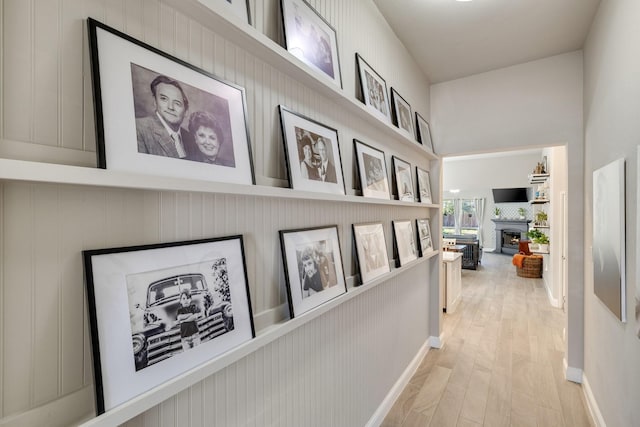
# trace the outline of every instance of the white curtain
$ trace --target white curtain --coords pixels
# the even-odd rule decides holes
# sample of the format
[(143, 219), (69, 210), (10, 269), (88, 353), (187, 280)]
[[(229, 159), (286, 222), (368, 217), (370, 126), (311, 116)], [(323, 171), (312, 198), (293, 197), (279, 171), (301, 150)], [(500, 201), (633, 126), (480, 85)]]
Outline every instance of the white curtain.
[(455, 230), (454, 234), (458, 235), (462, 234), (461, 230), (462, 218), (462, 203), (460, 199), (455, 199), (453, 200), (454, 212)]
[(475, 212), (478, 224), (478, 235), (479, 245), (481, 249), (483, 246), (483, 232), (484, 216), (485, 198), (476, 198), (474, 200), (475, 208)]

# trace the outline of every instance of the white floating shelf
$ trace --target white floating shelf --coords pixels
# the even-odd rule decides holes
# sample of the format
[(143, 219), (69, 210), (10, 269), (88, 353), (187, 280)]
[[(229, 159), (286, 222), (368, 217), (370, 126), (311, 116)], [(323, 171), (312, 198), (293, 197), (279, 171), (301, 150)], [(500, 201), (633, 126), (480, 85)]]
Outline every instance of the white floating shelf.
[(530, 184), (539, 184), (544, 183), (549, 179), (550, 175), (551, 174), (529, 174), (528, 176)]

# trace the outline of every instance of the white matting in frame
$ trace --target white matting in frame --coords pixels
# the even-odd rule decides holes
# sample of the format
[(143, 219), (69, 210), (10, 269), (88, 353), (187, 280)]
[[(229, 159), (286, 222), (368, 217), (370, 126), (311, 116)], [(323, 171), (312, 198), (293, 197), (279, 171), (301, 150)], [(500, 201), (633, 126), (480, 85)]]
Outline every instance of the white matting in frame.
[(408, 220), (401, 220), (397, 221), (393, 221), (394, 240), (396, 247), (396, 252), (398, 256), (398, 266), (403, 266), (412, 261), (416, 260), (418, 257), (418, 253), (412, 221)]
[(398, 200), (402, 201), (415, 202), (414, 189), (412, 178), (412, 174), (411, 165), (395, 156), (392, 156), (392, 161), (396, 186), (396, 193), (398, 197)]
[(420, 252), (420, 256), (425, 256), (425, 255), (434, 251), (432, 238), (431, 237), (430, 224), (428, 219), (417, 219), (416, 222)]
[(390, 199), (390, 189), (386, 164), (384, 152), (355, 139), (354, 143), (361, 187), (363, 196), (382, 199)]
[(209, 73), (89, 18), (88, 23), (93, 80), (94, 100), (96, 112), (98, 166), (112, 170), (230, 183), (253, 184), (254, 180), (247, 123), (245, 92), (243, 88), (221, 80)]
[(89, 305), (96, 394), (96, 411), (100, 414), (160, 385), (169, 380), (202, 364), (251, 339), (255, 336), (246, 272), (242, 236), (220, 238), (131, 247), (83, 251)]
[(250, 25), (251, 24), (250, 13), (249, 0), (197, 0), (202, 4), (214, 11), (219, 10), (219, 8), (225, 8), (229, 10), (238, 17), (242, 20)]
[(373, 280), (390, 272), (389, 262), (383, 226), (382, 223), (368, 223), (366, 224), (353, 224), (353, 229), (359, 272), (362, 284), (366, 284)]
[(429, 204), (433, 203), (432, 197), (430, 180), (430, 176), (429, 172), (416, 166), (416, 173), (418, 188), (419, 203)]
[(283, 136), (287, 158), (289, 180), (292, 188), (300, 190), (338, 194), (346, 195), (337, 130), (294, 112), (280, 105), (279, 107)]
[(291, 318), (296, 317), (347, 292), (338, 235), (337, 226), (315, 228), (295, 230), (281, 230), (280, 235)]

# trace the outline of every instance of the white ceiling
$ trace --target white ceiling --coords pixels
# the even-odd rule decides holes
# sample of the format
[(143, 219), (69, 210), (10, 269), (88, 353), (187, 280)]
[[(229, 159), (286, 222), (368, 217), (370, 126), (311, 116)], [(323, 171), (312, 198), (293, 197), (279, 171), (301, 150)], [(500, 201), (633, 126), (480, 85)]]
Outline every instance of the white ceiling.
[(571, 51), (581, 49), (583, 45), (600, 0), (476, 0), (464, 2), (453, 0), (374, 0), (380, 11), (432, 83), (446, 81)]

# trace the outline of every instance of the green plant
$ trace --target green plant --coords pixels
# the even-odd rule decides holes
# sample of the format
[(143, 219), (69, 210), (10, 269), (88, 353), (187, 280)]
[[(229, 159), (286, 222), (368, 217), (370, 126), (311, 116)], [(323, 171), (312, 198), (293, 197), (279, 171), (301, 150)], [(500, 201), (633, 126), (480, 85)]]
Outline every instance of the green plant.
[(499, 216), (501, 212), (501, 211), (497, 206), (496, 208), (495, 206), (494, 211), (495, 216)]
[(518, 207), (518, 212), (520, 216), (525, 217), (526, 215), (526, 209), (522, 207), (520, 207), (519, 209)]
[(538, 222), (542, 222), (547, 220), (548, 219), (548, 215), (546, 212), (542, 211), (538, 211), (535, 215)]
[(536, 229), (532, 229), (527, 232), (527, 236), (535, 243), (540, 244), (548, 244), (549, 240), (548, 236), (541, 232), (540, 230)]

